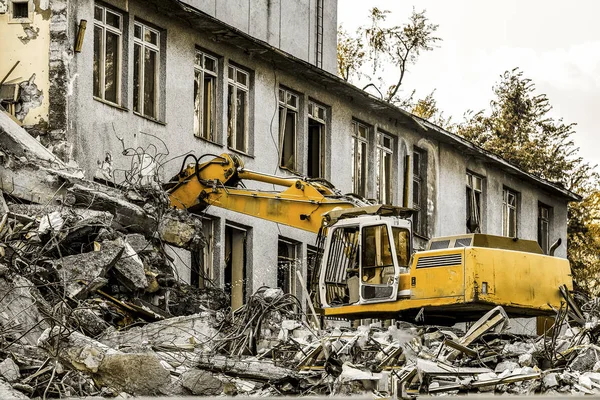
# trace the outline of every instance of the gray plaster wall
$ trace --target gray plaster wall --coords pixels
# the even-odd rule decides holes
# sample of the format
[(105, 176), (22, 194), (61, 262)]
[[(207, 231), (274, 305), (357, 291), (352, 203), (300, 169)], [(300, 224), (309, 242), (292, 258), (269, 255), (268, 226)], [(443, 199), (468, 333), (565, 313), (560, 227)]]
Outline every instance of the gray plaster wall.
[[(316, 64), (316, 30), (317, 0), (186, 0), (184, 2), (254, 37), (264, 41), (301, 59)], [(337, 0), (323, 0), (323, 61), (322, 68), (332, 73), (336, 73), (337, 63)]]
[[(125, 14), (128, 21), (124, 42), (131, 41), (134, 18), (149, 22), (160, 28), (164, 43), (161, 52), (163, 61), (161, 101), (162, 109), (160, 121), (149, 120), (132, 112), (132, 85), (133, 67), (131, 62), (132, 46), (125, 46), (123, 80), (124, 101), (120, 108), (94, 99), (92, 93), (93, 28), (88, 30), (82, 51), (69, 60), (69, 74), (73, 77), (68, 98), (68, 134), (74, 146), (74, 157), (91, 177), (109, 154), (116, 177), (122, 179), (124, 171), (130, 169), (136, 155), (147, 153), (161, 161), (160, 174), (165, 180), (179, 171), (183, 154), (227, 153), (225, 131), (227, 112), (226, 85), (221, 74), (219, 82), (217, 137), (216, 144), (193, 136), (193, 64), (195, 49), (199, 47), (219, 57), (220, 71), (225, 71), (230, 62), (251, 71), (250, 143), (248, 154), (240, 154), (248, 169), (281, 175), (290, 174), (278, 167), (277, 141), (278, 137), (277, 90), (280, 84), (297, 92), (300, 97), (298, 144), (300, 173), (306, 173), (307, 104), (310, 98), (328, 107), (327, 164), (325, 177), (344, 193), (352, 191), (351, 125), (354, 118), (371, 125), (370, 156), (368, 166), (369, 197), (375, 197), (375, 136), (379, 129), (395, 136), (394, 204), (401, 205), (403, 201), (404, 157), (417, 146), (428, 150), (429, 164), (427, 177), (429, 236), (465, 233), (465, 174), (469, 169), (486, 177), (484, 232), (501, 234), (502, 202), (502, 187), (507, 186), (521, 193), (520, 202), (519, 237), (536, 239), (537, 201), (554, 206), (553, 235), (563, 237), (563, 244), (557, 254), (564, 257), (566, 238), (566, 203), (533, 186), (477, 160), (468, 158), (452, 147), (442, 144), (402, 123), (398, 114), (368, 112), (363, 99), (337, 95), (330, 89), (301, 79), (295, 71), (281, 71), (223, 42), (217, 43), (181, 23), (150, 11), (139, 1), (129, 1), (109, 0)], [(285, 226), (211, 207), (205, 213), (215, 219), (216, 233), (214, 263), (218, 281), (223, 283), (224, 249), (223, 242), (225, 226), (229, 224), (248, 229), (246, 257), (248, 269), (248, 293), (264, 285), (276, 285), (277, 238), (281, 236), (301, 243), (302, 257), (306, 255), (306, 246), (314, 243), (315, 235)], [(81, 0), (70, 14), (71, 25), (83, 18), (93, 22), (93, 0)], [(307, 270), (303, 262), (302, 273)]]

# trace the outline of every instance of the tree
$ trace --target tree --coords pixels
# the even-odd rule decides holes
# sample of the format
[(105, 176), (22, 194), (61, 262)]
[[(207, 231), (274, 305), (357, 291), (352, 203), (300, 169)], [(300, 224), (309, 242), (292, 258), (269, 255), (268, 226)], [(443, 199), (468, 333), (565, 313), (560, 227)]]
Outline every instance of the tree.
[[(340, 27), (338, 34), (338, 71), (341, 77), (348, 81), (363, 78), (368, 82), (364, 89), (372, 88), (377, 91), (381, 98), (388, 102), (397, 104), (401, 102), (399, 91), (410, 65), (414, 65), (422, 52), (432, 50), (440, 38), (433, 36), (439, 25), (429, 23), (424, 11), (418, 12), (414, 10), (406, 23), (400, 25), (386, 26), (389, 10), (381, 10), (376, 7), (370, 10), (369, 19), (371, 24), (359, 27), (354, 36), (350, 35)], [(393, 82), (386, 83), (383, 74), (386, 65), (395, 69)], [(366, 62), (370, 68), (370, 75), (360, 70)]]
[(495, 97), (491, 102), (489, 111), (467, 112), (464, 121), (456, 126), (456, 132), (460, 135), (485, 149), (501, 156), (508, 161), (537, 176), (559, 184), (583, 196), (583, 202), (570, 202), (568, 212), (568, 255), (577, 287), (593, 295), (600, 293), (600, 288), (597, 288), (600, 278), (600, 190), (598, 186), (598, 175), (592, 166), (577, 155), (578, 149), (572, 140), (575, 124), (565, 124), (562, 119), (554, 119), (549, 114), (552, 108), (546, 95), (537, 93), (533, 81), (523, 77), (523, 73), (517, 68), (502, 74), (500, 81), (493, 89)]

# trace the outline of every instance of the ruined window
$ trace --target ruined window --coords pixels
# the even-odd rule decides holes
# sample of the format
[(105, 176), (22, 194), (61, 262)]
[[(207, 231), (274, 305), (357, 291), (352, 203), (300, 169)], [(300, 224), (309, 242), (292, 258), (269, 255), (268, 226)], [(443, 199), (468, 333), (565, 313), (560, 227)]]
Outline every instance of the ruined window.
[(133, 107), (134, 111), (149, 118), (158, 119), (159, 76), (160, 44), (160, 35), (159, 31), (137, 21), (134, 26), (134, 74)]
[(96, 5), (94, 12), (94, 53), (93, 76), (93, 93), (94, 97), (116, 104), (120, 104), (121, 78), (121, 60), (122, 48), (123, 16), (119, 13), (106, 8), (106, 7)]
[(356, 194), (365, 197), (367, 196), (367, 189), (366, 185), (367, 171), (368, 145), (368, 141), (370, 134), (370, 127), (358, 121), (352, 121), (352, 151), (353, 169), (352, 173), (353, 191)]
[(230, 65), (228, 68), (228, 147), (243, 152), (248, 152), (248, 126), (249, 104), (249, 73), (235, 66)]
[(279, 88), (279, 141), (280, 167), (295, 171), (297, 170), (296, 156), (297, 154), (297, 131), (298, 109), (299, 100), (298, 95), (284, 88)]
[(517, 237), (517, 207), (518, 193), (508, 188), (503, 188), (503, 220), (502, 231), (504, 236), (513, 237)]
[(413, 228), (415, 233), (423, 236), (427, 236), (427, 153), (425, 150), (415, 147), (413, 154), (413, 193), (412, 191), (413, 208), (415, 211), (413, 215)]
[(215, 274), (213, 264), (215, 240), (214, 235), (214, 223), (212, 219), (202, 218), (202, 229), (205, 240), (205, 246), (198, 251), (192, 251), (191, 285), (196, 287), (203, 288), (214, 286)]
[(482, 178), (470, 172), (466, 172), (466, 221), (467, 233), (481, 233), (482, 217)]
[(544, 253), (545, 254), (549, 254), (550, 244), (550, 227), (551, 211), (551, 207), (545, 205), (540, 203), (538, 206), (538, 242)]
[(33, 3), (29, 0), (12, 0), (8, 3), (9, 7), (9, 22), (14, 23), (31, 23), (32, 19)]
[(284, 293), (289, 294), (296, 295), (296, 271), (300, 266), (300, 261), (298, 257), (298, 252), (299, 244), (298, 242), (283, 238), (279, 238), (278, 243), (277, 274), (277, 287), (282, 289)]
[(245, 303), (247, 287), (247, 260), (246, 256), (247, 250), (247, 230), (235, 226), (231, 226), (227, 224), (225, 228), (225, 238), (224, 242), (225, 260), (225, 267), (223, 273), (225, 291), (230, 297), (232, 310), (236, 310)]
[(195, 73), (194, 90), (194, 134), (206, 140), (215, 141), (215, 136), (216, 106), (217, 102), (216, 97), (216, 89), (218, 73), (218, 61), (216, 58), (197, 50), (195, 57), (195, 65), (194, 69)]
[(307, 176), (312, 178), (323, 177), (325, 176), (325, 147), (326, 123), (327, 111), (324, 107), (312, 101), (309, 101), (308, 108), (308, 147), (307, 152), (308, 154)]
[(392, 204), (392, 168), (393, 146), (393, 137), (383, 132), (378, 132), (377, 137), (377, 175), (376, 179), (378, 202), (382, 204)]
[(315, 65), (320, 68), (322, 68), (323, 58), (323, 0), (316, 0), (316, 35), (315, 46), (316, 50), (315, 59)]

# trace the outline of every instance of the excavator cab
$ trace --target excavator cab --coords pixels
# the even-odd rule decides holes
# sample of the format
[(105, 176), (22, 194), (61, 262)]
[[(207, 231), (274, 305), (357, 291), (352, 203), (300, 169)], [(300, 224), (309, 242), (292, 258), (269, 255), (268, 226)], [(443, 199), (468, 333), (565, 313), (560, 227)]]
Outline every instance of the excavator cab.
[(366, 215), (339, 221), (329, 228), (322, 261), (319, 282), (320, 299), (323, 307), (330, 307), (377, 303), (394, 301), (402, 294), (398, 292), (400, 277), (408, 272), (412, 241), (410, 221), (401, 218), (376, 215)]

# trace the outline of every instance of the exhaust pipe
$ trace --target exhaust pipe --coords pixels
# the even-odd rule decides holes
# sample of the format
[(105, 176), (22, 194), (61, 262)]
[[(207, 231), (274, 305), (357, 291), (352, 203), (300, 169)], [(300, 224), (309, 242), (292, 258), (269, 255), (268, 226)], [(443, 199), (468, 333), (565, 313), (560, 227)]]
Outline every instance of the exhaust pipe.
[(557, 248), (561, 245), (563, 239), (559, 238), (554, 242), (549, 250), (549, 254), (550, 256), (554, 256), (554, 254)]

